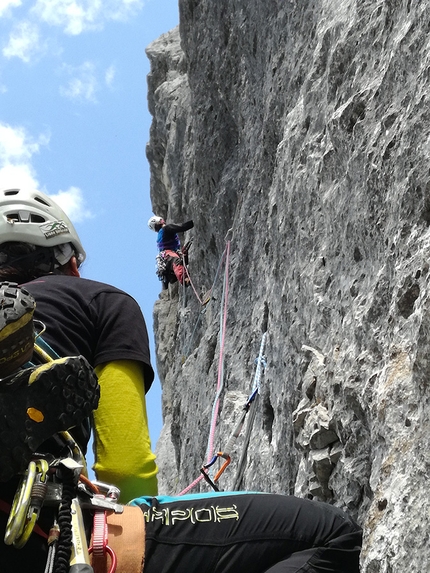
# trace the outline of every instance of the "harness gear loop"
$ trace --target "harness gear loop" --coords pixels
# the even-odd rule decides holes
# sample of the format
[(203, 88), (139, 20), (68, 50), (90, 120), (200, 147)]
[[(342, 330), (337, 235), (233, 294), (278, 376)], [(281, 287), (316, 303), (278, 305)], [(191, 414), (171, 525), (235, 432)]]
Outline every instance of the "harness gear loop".
[[(106, 545), (105, 550), (107, 554), (111, 557), (111, 565), (108, 571), (108, 573), (115, 573), (115, 572), (117, 568), (117, 558), (115, 553), (112, 548), (108, 545)], [(99, 569), (96, 568), (98, 567), (93, 567), (93, 568), (95, 572), (98, 570), (102, 573), (106, 573), (106, 565), (105, 568)], [(93, 552), (93, 547), (89, 547), (89, 554), (91, 555)], [(94, 562), (93, 560), (93, 564), (94, 566)]]
[[(123, 513), (108, 512), (107, 516), (107, 520), (109, 540), (106, 549), (107, 554), (111, 557), (112, 561), (108, 573), (113, 573), (117, 567), (120, 573), (142, 573), (144, 564), (145, 548), (145, 522), (144, 515), (140, 507), (132, 506), (123, 506)], [(102, 573), (106, 573), (107, 569), (106, 567)], [(88, 551), (92, 554), (92, 548)], [(93, 561), (94, 567), (94, 555), (92, 555)]]
[[(106, 510), (96, 509), (93, 522), (93, 533), (92, 544), (89, 551), (93, 556), (92, 562), (94, 573), (105, 573), (107, 570), (107, 555), (111, 556), (111, 565), (108, 573), (115, 573), (117, 565), (117, 558), (114, 550), (109, 546), (107, 512)], [(99, 490), (106, 489), (106, 495), (103, 493), (93, 495), (93, 502), (97, 500), (109, 500), (115, 502), (118, 498), (120, 493), (118, 489), (97, 481), (96, 483)]]
[(46, 460), (40, 459), (29, 463), (28, 468), (15, 495), (8, 521), (7, 523), (4, 541), (7, 545), (13, 545), (17, 548), (21, 548), (26, 544), (34, 528), (40, 512), (46, 492), (49, 465)]
[(95, 511), (94, 515), (93, 528), (93, 535), (92, 550), (94, 557), (105, 557), (107, 544), (108, 544), (108, 533), (106, 517), (107, 515), (106, 511)]

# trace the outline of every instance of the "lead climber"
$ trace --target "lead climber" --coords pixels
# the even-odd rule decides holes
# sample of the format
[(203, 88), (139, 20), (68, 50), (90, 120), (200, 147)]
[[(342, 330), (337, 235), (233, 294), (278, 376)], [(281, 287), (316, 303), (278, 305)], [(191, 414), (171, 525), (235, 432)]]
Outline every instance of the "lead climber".
[(166, 224), (165, 220), (159, 216), (152, 216), (148, 222), (148, 227), (153, 231), (157, 232), (157, 247), (159, 252), (157, 256), (157, 274), (163, 283), (163, 288), (167, 289), (169, 283), (173, 283), (177, 281), (186, 286), (190, 285), (189, 277), (186, 276), (184, 265), (188, 265), (188, 252), (190, 244), (188, 241), (182, 248), (178, 234), (187, 231), (194, 227), (193, 221), (189, 220), (181, 225), (173, 224)]
[[(82, 355), (95, 370), (99, 380), (101, 396), (98, 408), (94, 413), (94, 441), (95, 459), (94, 470), (98, 479), (113, 484), (121, 489), (121, 501), (126, 502), (144, 492), (148, 495), (156, 495), (158, 491), (156, 458), (151, 449), (147, 418), (145, 395), (152, 383), (154, 374), (150, 361), (148, 334), (142, 313), (136, 301), (128, 294), (110, 285), (80, 277), (80, 268), (85, 259), (86, 254), (74, 227), (65, 213), (50, 197), (39, 191), (23, 188), (0, 189), (0, 281), (10, 281), (23, 285), (37, 303), (33, 316), (47, 327), (42, 336), (59, 357)], [(84, 453), (90, 436), (82, 427), (77, 440)]]

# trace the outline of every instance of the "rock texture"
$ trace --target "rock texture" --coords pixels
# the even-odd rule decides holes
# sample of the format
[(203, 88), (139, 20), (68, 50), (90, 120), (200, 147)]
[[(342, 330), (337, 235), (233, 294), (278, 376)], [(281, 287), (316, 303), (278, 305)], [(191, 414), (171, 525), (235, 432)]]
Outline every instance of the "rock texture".
[[(189, 269), (198, 297), (213, 287), (211, 301), (203, 307), (190, 287), (185, 292), (176, 285), (161, 293), (154, 310), (158, 371), (163, 387), (164, 429), (157, 445), (162, 493), (178, 493), (195, 479), (206, 456), (216, 385), (223, 380), (214, 448), (224, 449), (251, 390), (263, 331), (267, 331), (266, 364), (247, 445), (245, 428), (231, 449), (232, 462), (218, 482), (223, 490), (235, 487), (291, 493), (328, 501), (351, 512), (364, 527), (363, 573), (422, 573), (430, 570), (428, 482), (430, 473), (430, 297), (429, 293), (430, 213), (430, 43), (430, 2), (405, 0), (180, 0), (180, 26), (150, 45), (149, 107), (154, 118), (148, 152), (152, 175), (151, 194), (154, 212), (178, 223), (192, 216), (195, 226)], [(193, 491), (209, 488), (202, 480)], [(223, 328), (224, 302), (228, 309)]]

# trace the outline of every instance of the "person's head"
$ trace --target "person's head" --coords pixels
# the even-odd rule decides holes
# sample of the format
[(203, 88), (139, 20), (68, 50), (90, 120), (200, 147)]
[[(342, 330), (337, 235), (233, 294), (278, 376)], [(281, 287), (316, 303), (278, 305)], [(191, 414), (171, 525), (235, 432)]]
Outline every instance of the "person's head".
[(153, 216), (149, 219), (148, 223), (148, 227), (152, 230), (156, 232), (158, 232), (165, 224), (165, 222), (163, 218), (159, 216)]
[(35, 191), (23, 188), (0, 189), (0, 280), (6, 280), (20, 283), (27, 282), (41, 276), (53, 273), (58, 274), (69, 274), (79, 276), (78, 268), (84, 260), (86, 255), (79, 238), (70, 220), (60, 207), (50, 197), (39, 191)]

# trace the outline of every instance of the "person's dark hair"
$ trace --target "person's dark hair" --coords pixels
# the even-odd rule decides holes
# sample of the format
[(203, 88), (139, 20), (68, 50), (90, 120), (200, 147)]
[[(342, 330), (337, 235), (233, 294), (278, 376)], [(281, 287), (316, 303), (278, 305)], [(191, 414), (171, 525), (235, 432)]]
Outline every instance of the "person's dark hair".
[(9, 281), (21, 284), (42, 276), (53, 273), (61, 273), (64, 267), (59, 266), (55, 256), (54, 248), (39, 247), (31, 244), (20, 242), (8, 242), (0, 245), (0, 281)]

